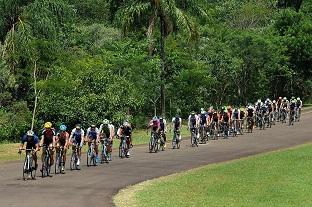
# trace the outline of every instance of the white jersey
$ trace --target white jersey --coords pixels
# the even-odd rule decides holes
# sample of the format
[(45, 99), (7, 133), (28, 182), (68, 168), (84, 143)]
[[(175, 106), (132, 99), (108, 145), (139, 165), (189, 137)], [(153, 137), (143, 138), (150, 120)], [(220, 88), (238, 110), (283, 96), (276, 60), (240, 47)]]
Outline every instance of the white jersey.
[[(110, 138), (113, 138), (115, 134), (115, 130), (114, 125), (110, 124), (107, 125), (107, 126), (110, 132)], [(104, 124), (101, 124), (99, 129), (99, 133), (102, 133), (103, 132)]]

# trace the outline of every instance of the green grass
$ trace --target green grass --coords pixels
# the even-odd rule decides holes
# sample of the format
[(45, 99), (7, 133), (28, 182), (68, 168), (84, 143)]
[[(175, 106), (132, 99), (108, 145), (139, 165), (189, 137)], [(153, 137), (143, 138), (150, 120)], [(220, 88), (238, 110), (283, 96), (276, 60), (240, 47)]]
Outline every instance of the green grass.
[(118, 207), (125, 206), (131, 207), (132, 206), (146, 207), (167, 206), (187, 207), (191, 206), (198, 207), (202, 206), (217, 207), (305, 207), (312, 206), (311, 192), (312, 180), (311, 172), (312, 170), (312, 144), (310, 144), (283, 151), (279, 151), (219, 164), (215, 164), (182, 173), (169, 176), (142, 183), (128, 188), (120, 192), (114, 199), (115, 202)]
[[(19, 145), (18, 143), (1, 143), (0, 146), (0, 162), (6, 161), (17, 160), (20, 158), (18, 153), (17, 153)], [(133, 133), (133, 144), (136, 145), (147, 144), (149, 141), (150, 137), (150, 133), (145, 130), (134, 130)], [(189, 136), (189, 132), (187, 130), (186, 126), (183, 126), (182, 129), (181, 133), (182, 137)], [(173, 135), (173, 132), (168, 132), (167, 135), (167, 142), (172, 139)], [(119, 140), (115, 139), (114, 144), (115, 152), (116, 154), (116, 149), (118, 149), (119, 144)], [(87, 146), (83, 146), (83, 152), (87, 152)], [(40, 151), (39, 154), (41, 154)]]

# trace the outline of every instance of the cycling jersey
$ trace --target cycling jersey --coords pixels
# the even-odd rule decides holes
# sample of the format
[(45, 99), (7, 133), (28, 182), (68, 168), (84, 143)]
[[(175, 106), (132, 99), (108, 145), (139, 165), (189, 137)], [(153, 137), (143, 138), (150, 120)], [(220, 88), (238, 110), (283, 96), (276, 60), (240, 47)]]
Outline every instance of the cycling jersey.
[(217, 113), (215, 113), (217, 112), (213, 113), (213, 118), (212, 118), (214, 122), (218, 122), (219, 118)]
[(290, 106), (290, 110), (294, 110), (296, 106), (296, 103), (291, 103)]
[(188, 121), (189, 119), (189, 128), (191, 129), (196, 128), (197, 116), (195, 115), (190, 115)]
[(223, 122), (228, 122), (229, 120), (229, 114), (225, 112), (224, 112), (222, 116), (223, 118)]
[(206, 114), (201, 114), (200, 117), (200, 122), (201, 126), (205, 125), (207, 121), (207, 117)]
[(78, 144), (80, 144), (84, 136), (84, 130), (82, 129), (78, 130), (75, 128), (74, 128), (71, 133), (71, 138), (73, 138), (73, 143)]
[(64, 131), (65, 132), (61, 132), (57, 134), (58, 139), (58, 143), (59, 142), (61, 146), (65, 146), (66, 140), (69, 136), (69, 134), (68, 133)]
[(131, 136), (132, 132), (132, 128), (128, 126), (126, 127), (125, 127), (124, 131), (124, 135), (127, 136)]
[(253, 117), (253, 115), (254, 109), (250, 108), (247, 110), (247, 116), (249, 117)]
[(240, 113), (240, 119), (244, 119), (245, 115), (245, 111), (241, 110)]
[(157, 118), (157, 120), (151, 120), (149, 124), (149, 126), (153, 129), (151, 130), (155, 131), (160, 128), (160, 122)]
[(25, 135), (21, 138), (21, 142), (23, 145), (26, 141), (27, 142), (26, 147), (26, 149), (33, 149), (31, 148), (35, 149), (36, 148), (36, 144), (40, 143), (39, 142), (39, 140), (37, 136), (35, 135), (31, 137), (29, 137), (26, 135)]
[(49, 145), (53, 143), (53, 139), (55, 135), (55, 131), (52, 129), (44, 129), (42, 133), (44, 140), (43, 144), (45, 145)]
[(99, 132), (99, 129), (97, 128), (92, 129), (90, 126), (87, 130), (87, 137), (91, 139), (91, 140), (95, 140), (98, 136)]
[(233, 118), (235, 119), (239, 119), (239, 111), (234, 111), (233, 114)]
[(166, 129), (166, 121), (167, 120), (163, 119), (161, 120), (160, 121), (160, 130), (162, 131), (166, 131), (165, 127)]
[(182, 119), (179, 117), (175, 117), (172, 119), (172, 123), (174, 123), (174, 128), (175, 130), (179, 130), (181, 126)]
[(101, 124), (99, 130), (100, 133), (104, 135), (104, 138), (110, 138), (111, 136), (115, 136), (113, 135), (110, 134), (112, 130), (113, 132), (114, 130), (114, 126), (111, 124), (106, 124), (108, 125)]

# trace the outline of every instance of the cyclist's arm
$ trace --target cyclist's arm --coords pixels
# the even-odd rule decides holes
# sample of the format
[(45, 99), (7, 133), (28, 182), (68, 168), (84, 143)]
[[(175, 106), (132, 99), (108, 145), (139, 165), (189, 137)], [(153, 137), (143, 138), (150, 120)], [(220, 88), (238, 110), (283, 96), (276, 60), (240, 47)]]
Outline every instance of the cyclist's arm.
[(39, 143), (40, 146), (43, 146), (44, 140), (44, 134), (43, 136), (42, 134), (41, 139)]
[(21, 149), (23, 149), (25, 142), (25, 138), (23, 137), (25, 137), (24, 135), (21, 139), (21, 142), (19, 147), (19, 151), (21, 151)]
[(115, 136), (115, 130), (113, 125), (111, 125), (110, 130), (110, 138), (112, 141)]

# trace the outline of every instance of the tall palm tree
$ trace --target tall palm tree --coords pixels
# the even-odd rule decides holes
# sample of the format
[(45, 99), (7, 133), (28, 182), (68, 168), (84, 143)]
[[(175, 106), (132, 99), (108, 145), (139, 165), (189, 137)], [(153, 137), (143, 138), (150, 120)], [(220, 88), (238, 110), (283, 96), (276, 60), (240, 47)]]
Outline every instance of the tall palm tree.
[(161, 113), (164, 117), (165, 113), (165, 79), (167, 67), (166, 68), (165, 38), (173, 32), (184, 30), (184, 31), (188, 32), (190, 39), (195, 39), (198, 35), (195, 24), (192, 20), (191, 14), (198, 14), (205, 15), (204, 11), (195, 0), (131, 0), (127, 1), (124, 1), (119, 10), (124, 33), (127, 33), (128, 31), (138, 27), (146, 27), (146, 33), (147, 37), (150, 41), (149, 52), (152, 56), (154, 49), (152, 37), (159, 30), (159, 45), (160, 67), (160, 91)]

